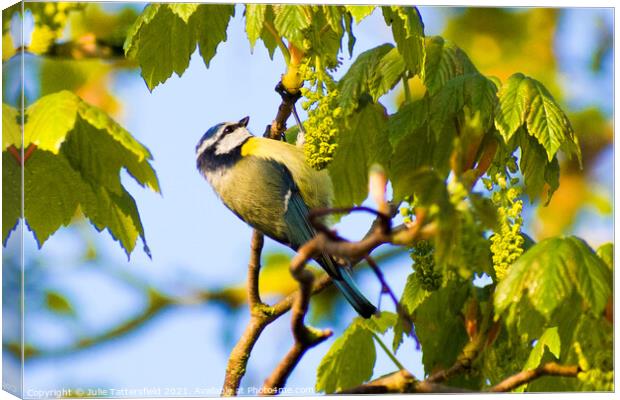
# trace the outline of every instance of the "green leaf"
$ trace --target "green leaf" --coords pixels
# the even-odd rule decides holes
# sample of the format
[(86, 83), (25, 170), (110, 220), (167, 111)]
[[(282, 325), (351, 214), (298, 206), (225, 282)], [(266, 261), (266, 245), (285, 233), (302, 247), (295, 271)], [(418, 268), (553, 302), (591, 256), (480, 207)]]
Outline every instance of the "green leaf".
[(404, 290), (402, 296), (400, 300), (400, 304), (411, 314), (412, 314), (417, 310), (418, 306), (424, 302), (429, 296), (431, 292), (423, 289), (419, 281), (413, 272), (408, 276)]
[(275, 16), (274, 23), (278, 33), (300, 48), (304, 48), (303, 43), (304, 36), (303, 31), (311, 26), (313, 13), (311, 6), (303, 5), (289, 5), (277, 4), (272, 6), (274, 11)]
[[(196, 47), (196, 38), (193, 26), (185, 21), (163, 4), (149, 4), (138, 18), (129, 32), (124, 46), (126, 57), (137, 61), (141, 68), (141, 74), (151, 92), (158, 84), (165, 82), (174, 71), (178, 76), (182, 75), (189, 65), (190, 58)], [(194, 12), (192, 21), (198, 12)]]
[(525, 185), (525, 192), (529, 197), (532, 203), (536, 198), (542, 194), (546, 198), (545, 205), (549, 203), (553, 194), (559, 188), (559, 180), (560, 170), (558, 161), (556, 156), (551, 162), (547, 161), (545, 150), (536, 139), (523, 132), (519, 136), (519, 143), (521, 148), (520, 169), (524, 177)]
[(430, 114), (431, 116), (430, 123), (436, 135), (441, 134), (446, 124), (450, 124), (450, 121), (463, 111), (466, 106), (470, 115), (479, 115), (482, 131), (485, 132), (492, 126), (493, 120), (493, 113), (497, 103), (496, 93), (497, 89), (491, 81), (479, 73), (471, 73), (473, 74), (460, 75), (446, 82), (431, 98)]
[[(413, 273), (408, 276), (403, 292), (399, 301), (401, 305), (409, 315), (413, 315), (419, 305), (422, 304), (431, 293), (422, 288), (419, 281)], [(402, 343), (404, 334), (411, 334), (407, 330), (411, 329), (410, 322), (405, 320), (402, 315), (398, 315), (397, 320), (394, 325), (394, 335), (392, 345), (393, 351), (396, 352)]]
[(333, 182), (335, 193), (334, 204), (340, 206), (349, 206), (353, 204), (361, 204), (368, 195), (368, 174), (370, 166), (375, 163), (379, 164), (389, 171), (391, 149), (387, 136), (386, 124), (387, 120), (384, 107), (379, 104), (369, 103), (347, 118), (345, 125), (337, 135), (337, 148), (332, 162), (328, 168)]
[(449, 367), (453, 365), (468, 339), (462, 319), (461, 311), (469, 293), (469, 289), (467, 285), (451, 281), (448, 285), (434, 292), (421, 304), (417, 308), (414, 314), (416, 326), (416, 332), (421, 344), (423, 356), (422, 360), (427, 374), (436, 369)]
[(343, 25), (342, 18), (344, 10), (344, 6), (324, 5), (321, 8), (328, 24), (331, 29), (339, 35), (337, 36), (342, 36), (343, 30)]
[[(540, 364), (546, 351), (548, 351), (558, 359), (560, 358), (561, 342), (557, 327), (552, 327), (545, 330), (530, 353), (528, 359), (523, 367), (522, 371), (528, 371), (537, 368)], [(529, 386), (526, 384), (518, 387), (514, 392), (522, 392)]]
[(399, 146), (402, 139), (409, 137), (412, 133), (421, 128), (425, 125), (428, 119), (429, 111), (429, 101), (428, 97), (423, 97), (423, 98), (415, 101), (403, 104), (396, 113), (390, 116), (388, 123), (389, 140), (394, 150)]
[(533, 246), (520, 257), (510, 268), (506, 277), (498, 284), (494, 302), (498, 316), (515, 306), (525, 293), (534, 308), (547, 318), (575, 291), (593, 315), (599, 315), (603, 310), (612, 291), (612, 274), (605, 264), (583, 240), (572, 236), (564, 238), (550, 238), (542, 241)]
[(550, 163), (560, 148), (569, 156), (576, 155), (581, 163), (581, 153), (577, 138), (567, 117), (560, 107), (545, 87), (539, 81), (518, 73), (511, 76), (502, 87), (499, 93), (499, 102), (495, 119), (495, 125), (507, 142), (520, 126), (525, 126), (529, 135), (534, 136), (544, 148)]
[(262, 4), (246, 4), (245, 7), (246, 31), (250, 45), (251, 50), (253, 51), (255, 44), (257, 40), (261, 35), (263, 30), (263, 26), (265, 19), (265, 15), (268, 5)]
[(178, 16), (186, 23), (190, 20), (189, 19), (197, 9), (200, 5), (196, 3), (171, 3), (167, 5), (171, 11)]
[(18, 149), (22, 147), (22, 132), (19, 119), (20, 118), (18, 110), (2, 102), (2, 151), (5, 151), (9, 146), (13, 145)]
[(510, 140), (513, 134), (517, 132), (518, 128), (522, 126), (526, 118), (526, 113), (529, 109), (530, 85), (530, 80), (525, 78), (522, 74), (516, 74), (508, 78), (507, 82), (501, 86), (498, 94), (499, 100), (495, 118), (495, 125), (504, 138), (507, 143)]
[(409, 71), (414, 74), (419, 74), (423, 72), (423, 68), (425, 56), (424, 35), (424, 26), (420, 15), (416, 7), (402, 6), (382, 6), (385, 22), (392, 27), (393, 36), (397, 45), (398, 51), (402, 56)]
[[(121, 169), (125, 169), (139, 184), (159, 192), (159, 183), (150, 163), (152, 158), (150, 152), (104, 112), (86, 103), (71, 92), (65, 91), (42, 97), (25, 111), (28, 117), (25, 129), (25, 144), (35, 143), (37, 147), (25, 162), (24, 177), (24, 214), (27, 224), (40, 246), (58, 229), (69, 224), (73, 218), (83, 213), (99, 231), (107, 228), (114, 239), (118, 240), (128, 255), (133, 251), (138, 236), (143, 240), (145, 252), (149, 253), (145, 243), (144, 232), (134, 200), (121, 184), (120, 175)], [(17, 201), (15, 192), (20, 186), (19, 166), (9, 153), (3, 152), (3, 162), (7, 172), (2, 172), (6, 183), (2, 191), (11, 204)], [(7, 223), (3, 223), (3, 238), (5, 242), (19, 215), (19, 204), (2, 210)]]
[(415, 176), (418, 169), (425, 166), (434, 168), (441, 176), (445, 176), (449, 171), (449, 160), (453, 146), (453, 142), (456, 132), (452, 125), (446, 125), (441, 135), (432, 134), (428, 120), (430, 104), (428, 96), (411, 103), (406, 103), (402, 105), (398, 112), (390, 117), (388, 123), (388, 135), (394, 151), (391, 163), (391, 173), (390, 177), (394, 191), (394, 201), (401, 200), (412, 193), (411, 183)]
[(418, 197), (419, 204), (425, 206), (430, 206), (434, 204), (445, 206), (450, 205), (449, 196), (444, 181), (436, 172), (431, 169), (426, 167), (422, 167), (405, 174), (400, 175), (398, 180), (393, 181), (394, 191), (394, 198), (397, 202), (405, 197), (414, 194)]
[(73, 307), (67, 297), (60, 293), (52, 290), (45, 291), (45, 303), (47, 308), (55, 313), (63, 315), (75, 316), (75, 311)]
[[(321, 60), (322, 65), (328, 69), (337, 68), (340, 62), (338, 56), (342, 43), (343, 30), (342, 25), (342, 14), (339, 7), (331, 6), (324, 6), (321, 8), (317, 8), (314, 13), (311, 27), (304, 32), (304, 40), (307, 44), (306, 56), (311, 57), (316, 57)], [(335, 24), (335, 28), (331, 27)]]
[(448, 41), (438, 36), (426, 38), (426, 44), (425, 48), (426, 56), (424, 64), (424, 83), (430, 95), (433, 95), (440, 90), (445, 83), (460, 75), (477, 74), (477, 70), (464, 52), (459, 47)]
[(558, 332), (558, 327), (551, 327), (546, 330), (538, 340), (535, 346), (530, 354), (526, 363), (523, 368), (524, 371), (534, 369), (539, 366), (545, 351), (545, 348), (558, 359), (560, 358), (561, 342)]
[[(148, 162), (153, 158), (149, 151), (103, 111), (83, 101), (76, 95), (68, 91), (61, 91), (41, 98), (26, 109), (27, 121), (25, 126), (24, 144), (27, 148), (30, 143), (36, 144), (38, 149), (45, 150), (57, 154), (72, 130), (91, 130), (86, 134), (89, 138), (74, 150), (75, 157), (88, 151), (90, 168), (96, 168), (95, 175), (102, 178), (108, 188), (120, 194), (120, 183), (119, 168), (124, 167), (140, 185), (148, 187), (154, 191), (159, 192), (159, 185), (154, 171)], [(79, 172), (89, 175), (85, 165)], [(103, 177), (104, 172), (115, 176), (115, 178)], [(79, 134), (74, 131), (74, 136)]]
[(391, 312), (382, 311), (378, 318), (375, 314), (370, 318), (363, 321), (367, 328), (379, 334), (384, 334), (388, 329), (393, 327), (396, 323), (397, 315)]
[(9, 233), (16, 228), (18, 221), (21, 216), (22, 192), (21, 177), (22, 173), (22, 169), (18, 161), (10, 153), (3, 151), (2, 154), (2, 233), (3, 245), (6, 246), (9, 237)]
[(437, 206), (439, 210), (436, 215), (438, 226), (438, 231), (435, 237), (435, 259), (437, 264), (443, 267), (447, 257), (454, 246), (458, 233), (458, 228), (460, 224), (456, 210), (451, 202), (444, 178), (436, 171), (429, 167), (421, 167), (417, 169), (409, 172), (401, 171), (397, 179), (393, 178), (394, 201), (400, 201), (405, 197), (414, 194), (418, 205), (426, 207)]
[[(268, 51), (269, 55), (272, 60), (275, 53), (275, 49), (277, 48), (277, 41), (280, 38), (275, 38), (271, 32), (267, 29), (263, 29), (261, 36), (260, 36), (265, 46)], [(265, 23), (274, 24), (275, 17), (272, 5), (267, 5), (266, 7), (265, 15), (264, 19)]]
[(117, 194), (109, 191), (102, 187), (92, 189), (94, 191), (85, 193), (85, 198), (81, 207), (85, 216), (89, 219), (95, 228), (100, 232), (104, 229), (107, 229), (111, 236), (120, 243), (129, 257), (135, 246), (138, 236), (143, 244), (143, 250), (150, 258), (151, 254), (147, 245), (143, 227), (141, 222), (136, 203), (130, 194), (123, 187), (122, 194)]
[(371, 379), (376, 358), (376, 351), (371, 331), (360, 318), (356, 318), (353, 322), (333, 344), (322, 360), (317, 371), (316, 390), (328, 393), (332, 393), (353, 387)]
[(78, 106), (80, 102), (79, 97), (68, 91), (61, 91), (41, 98), (31, 105), (26, 111), (27, 120), (24, 129), (24, 145), (26, 149), (31, 143), (36, 145), (39, 149), (57, 153), (65, 140), (68, 133), (75, 124)]
[(613, 243), (609, 242), (602, 245), (596, 250), (597, 255), (603, 260), (610, 270), (613, 270), (613, 256), (614, 248)]
[(160, 4), (149, 4), (138, 18), (128, 33), (124, 46), (126, 56), (130, 59), (136, 60), (141, 68), (141, 74), (151, 92), (158, 84), (165, 82), (174, 72), (180, 77), (189, 66), (190, 58), (198, 43), (201, 55), (207, 67), (215, 54), (218, 44), (227, 39), (226, 32), (229, 21), (234, 14), (234, 6), (218, 4), (176, 4), (172, 5)]
[(209, 67), (211, 59), (215, 56), (218, 45), (227, 40), (227, 28), (230, 20), (234, 15), (235, 10), (233, 4), (201, 4), (198, 8), (192, 20), (201, 55), (207, 68)]
[(346, 5), (345, 8), (351, 15), (358, 25), (361, 21), (372, 13), (377, 6), (363, 5)]
[(484, 197), (481, 193), (470, 193), (469, 198), (472, 206), (472, 210), (477, 218), (482, 224), (486, 228), (495, 230), (497, 228), (498, 220), (497, 209), (494, 205), (492, 201), (488, 197)]
[(393, 88), (401, 77), (403, 72), (404, 65), (395, 51), (391, 44), (385, 44), (361, 53), (346, 73), (339, 82), (341, 105), (346, 115), (353, 112), (358, 106), (361, 97), (365, 94), (369, 94), (375, 102), (383, 95)]
[(348, 40), (348, 47), (349, 57), (352, 57), (353, 53), (353, 51), (356, 40), (352, 30), (352, 22), (353, 18), (350, 14), (346, 14), (344, 17), (345, 25), (345, 29), (347, 34)]
[(24, 208), (26, 221), (29, 228), (34, 234), (40, 248), (51, 234), (61, 227), (69, 224), (78, 211), (81, 196), (87, 196), (92, 192), (82, 179), (78, 171), (74, 170), (64, 156), (55, 154), (44, 150), (35, 150), (26, 163), (24, 170)]
[(405, 68), (405, 64), (403, 59), (396, 48), (392, 48), (387, 54), (380, 59), (378, 66), (378, 70), (375, 74), (376, 80), (372, 85), (369, 85), (369, 92), (375, 102), (384, 94), (390, 91), (399, 81), (403, 75)]

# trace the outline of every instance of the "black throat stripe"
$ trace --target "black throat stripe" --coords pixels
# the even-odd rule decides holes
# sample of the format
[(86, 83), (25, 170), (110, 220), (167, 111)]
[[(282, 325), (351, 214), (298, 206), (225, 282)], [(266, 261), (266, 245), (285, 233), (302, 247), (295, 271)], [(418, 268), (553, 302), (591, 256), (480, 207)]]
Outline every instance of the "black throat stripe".
[(217, 146), (213, 145), (204, 150), (197, 159), (197, 169), (200, 171), (214, 171), (223, 168), (231, 168), (241, 157), (241, 148), (249, 139), (248, 137), (247, 139), (230, 151), (223, 154), (216, 154)]

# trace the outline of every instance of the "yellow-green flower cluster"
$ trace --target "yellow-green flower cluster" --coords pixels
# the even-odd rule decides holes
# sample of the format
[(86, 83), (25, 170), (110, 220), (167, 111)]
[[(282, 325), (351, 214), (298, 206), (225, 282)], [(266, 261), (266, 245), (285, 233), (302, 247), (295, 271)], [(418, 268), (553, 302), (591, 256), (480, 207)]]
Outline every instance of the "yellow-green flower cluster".
[(614, 381), (613, 360), (611, 360), (611, 352), (607, 351), (603, 352), (605, 354), (599, 354), (597, 358), (594, 362), (597, 365), (602, 366), (602, 368), (592, 368), (589, 362), (583, 353), (581, 346), (579, 342), (574, 342), (574, 349), (578, 359), (578, 364), (581, 370), (576, 377), (585, 384), (585, 390), (606, 391), (614, 391)]
[(403, 199), (407, 204), (406, 206), (402, 206), (399, 210), (400, 214), (403, 218), (403, 222), (406, 224), (412, 223), (413, 219), (415, 215), (414, 208), (414, 201), (413, 196), (408, 196)]
[(304, 124), (305, 134), (304, 150), (306, 161), (316, 170), (324, 169), (332, 161), (334, 153), (337, 147), (336, 140), (338, 123), (342, 116), (342, 109), (338, 105), (338, 92), (335, 81), (327, 72), (319, 67), (312, 67), (307, 60), (300, 67), (300, 74), (304, 80), (310, 84), (309, 88), (302, 88), (301, 93), (307, 100), (302, 102), (302, 106), (308, 113), (308, 117)]
[(83, 7), (83, 5), (67, 2), (48, 2), (46, 3), (41, 3), (40, 8), (41, 12), (37, 12), (33, 13), (34, 22), (38, 24), (46, 24), (53, 30), (63, 27), (68, 18), (68, 12), (79, 9)]
[(441, 288), (443, 275), (439, 272), (435, 271), (434, 247), (427, 241), (424, 240), (417, 243), (410, 253), (411, 258), (414, 264), (413, 267), (415, 270), (415, 275), (423, 289), (427, 291), (434, 291)]
[(500, 173), (493, 176), (493, 183), (499, 187), (499, 190), (493, 193), (492, 198), (493, 203), (498, 207), (499, 227), (499, 231), (494, 233), (490, 238), (493, 264), (497, 279), (500, 280), (504, 278), (510, 266), (520, 257), (523, 252), (523, 246), (524, 240), (521, 234), (523, 201), (517, 199), (521, 192), (520, 188), (514, 186), (519, 180)]

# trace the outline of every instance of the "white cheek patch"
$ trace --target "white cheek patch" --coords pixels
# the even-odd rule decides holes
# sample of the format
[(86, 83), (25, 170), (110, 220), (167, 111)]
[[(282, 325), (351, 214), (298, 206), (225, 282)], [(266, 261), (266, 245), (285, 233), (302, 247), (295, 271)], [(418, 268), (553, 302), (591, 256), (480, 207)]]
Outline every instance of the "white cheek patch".
[(215, 154), (218, 155), (226, 154), (232, 152), (236, 148), (242, 145), (245, 141), (245, 140), (251, 136), (247, 130), (243, 128), (238, 128), (233, 132), (224, 136), (218, 141), (216, 149)]
[(197, 159), (206, 149), (210, 147), (217, 142), (220, 135), (220, 132), (213, 137), (203, 142), (197, 150), (196, 154)]

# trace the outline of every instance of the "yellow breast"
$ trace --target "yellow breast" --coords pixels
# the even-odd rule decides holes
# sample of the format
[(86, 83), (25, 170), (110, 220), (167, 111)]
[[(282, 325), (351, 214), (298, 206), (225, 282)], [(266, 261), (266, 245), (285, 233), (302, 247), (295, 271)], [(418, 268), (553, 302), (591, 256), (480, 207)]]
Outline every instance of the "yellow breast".
[(275, 161), (280, 163), (287, 167), (291, 173), (295, 182), (298, 187), (305, 202), (311, 208), (330, 207), (333, 196), (333, 189), (331, 180), (327, 171), (317, 171), (312, 168), (306, 163), (302, 149), (288, 143), (265, 138), (256, 137), (252, 137), (241, 147), (241, 154), (243, 157), (250, 156), (254, 156)]

